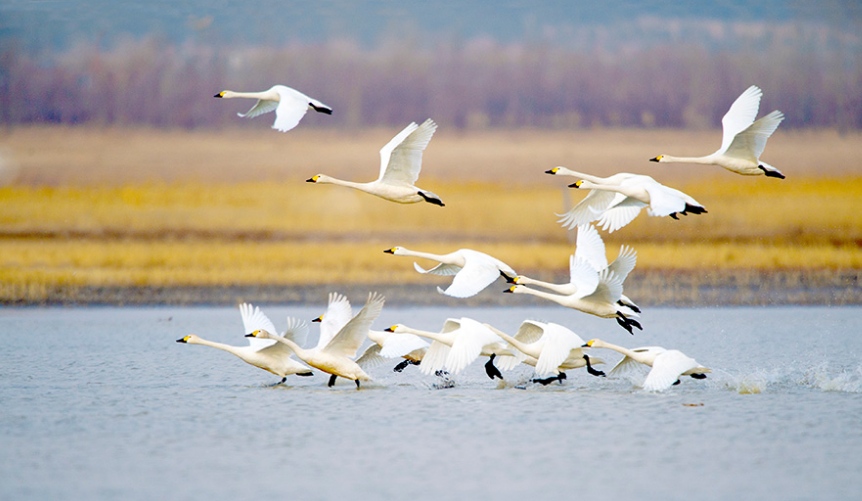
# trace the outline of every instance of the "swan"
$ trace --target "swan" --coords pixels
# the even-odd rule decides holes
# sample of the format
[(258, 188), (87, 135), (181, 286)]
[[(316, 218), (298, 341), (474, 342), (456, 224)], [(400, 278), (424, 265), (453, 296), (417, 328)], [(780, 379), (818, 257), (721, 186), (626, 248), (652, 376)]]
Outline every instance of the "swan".
[(570, 187), (603, 192), (603, 196), (599, 196), (588, 202), (589, 196), (565, 214), (559, 222), (571, 229), (578, 225), (597, 220), (603, 229), (612, 232), (621, 228), (635, 219), (643, 207), (647, 207), (648, 214), (652, 216), (669, 216), (677, 220), (677, 214), (700, 214), (708, 212), (701, 204), (687, 194), (659, 183), (649, 176), (623, 173), (627, 175), (611, 182), (595, 182), (583, 179), (569, 185)]
[(418, 336), (410, 334), (395, 335), (390, 331), (381, 331), (369, 330), (368, 337), (374, 344), (370, 345), (356, 361), (361, 366), (365, 368), (376, 366), (391, 358), (402, 358), (405, 359), (393, 368), (393, 372), (402, 372), (407, 366), (420, 364), (430, 344)]
[(275, 110), (276, 118), (272, 127), (282, 132), (286, 132), (296, 127), (310, 107), (318, 112), (331, 115), (332, 108), (292, 88), (282, 85), (276, 85), (265, 91), (257, 92), (238, 92), (224, 90), (213, 97), (226, 99), (235, 98), (253, 98), (258, 100), (254, 106), (246, 113), (237, 113), (239, 117), (252, 118)]
[[(612, 271), (619, 279), (622, 284), (636, 265), (637, 254), (633, 249), (625, 245), (621, 247), (617, 258), (609, 266), (605, 253), (605, 245), (600, 235), (593, 225), (587, 224), (578, 226), (575, 254), (569, 256), (570, 282), (563, 284), (555, 284), (538, 280), (522, 275), (511, 277), (501, 272), (508, 283), (524, 285), (535, 285), (559, 294), (570, 295), (577, 293), (581, 274), (585, 275), (591, 285), (594, 279), (593, 274), (584, 266), (585, 262), (595, 271), (596, 277), (605, 269)], [(638, 306), (625, 295), (621, 293), (618, 305), (630, 307), (636, 314), (641, 312)]]
[(690, 376), (696, 379), (706, 379), (706, 373), (712, 373), (711, 369), (701, 366), (697, 361), (677, 350), (667, 350), (661, 347), (644, 347), (629, 349), (596, 339), (592, 339), (583, 346), (587, 347), (611, 349), (626, 356), (611, 370), (610, 375), (621, 375), (629, 371), (637, 364), (642, 364), (652, 367), (641, 386), (648, 391), (661, 391), (679, 383), (680, 376)]
[[(488, 324), (483, 324), (516, 349), (528, 356), (524, 362), (535, 367), (538, 378), (533, 381), (547, 384), (555, 380), (562, 382), (565, 376), (559, 377), (565, 370), (583, 367), (587, 368), (588, 373), (594, 376), (605, 376), (604, 372), (593, 369), (592, 364), (604, 363), (600, 358), (588, 356), (585, 352), (583, 339), (566, 327), (555, 323), (546, 323), (529, 320), (525, 320), (520, 326), (515, 336), (510, 336)], [(553, 373), (555, 377), (540, 379)]]
[(679, 162), (718, 165), (732, 172), (744, 175), (762, 175), (782, 179), (786, 178), (779, 170), (759, 159), (763, 152), (768, 138), (773, 134), (785, 117), (783, 113), (776, 110), (755, 121), (763, 91), (753, 84), (737, 98), (722, 119), (723, 136), (720, 148), (710, 155), (699, 157), (675, 157), (668, 155), (659, 155), (649, 160), (662, 163)]
[(523, 353), (507, 349), (501, 338), (484, 325), (472, 319), (464, 317), (458, 319), (447, 319), (440, 333), (414, 329), (401, 324), (391, 326), (385, 330), (400, 335), (411, 334), (433, 340), (419, 366), (421, 372), (427, 375), (444, 369), (456, 375), (481, 355), (490, 357), (485, 366), (486, 373), (490, 379), (496, 378), (503, 379), (502, 375), (493, 362), (498, 356), (503, 370), (510, 370), (520, 363), (524, 357)]
[(379, 176), (377, 180), (365, 183), (359, 183), (337, 179), (323, 174), (317, 174), (306, 181), (321, 184), (333, 184), (356, 189), (390, 201), (405, 204), (427, 202), (434, 205), (445, 206), (440, 197), (429, 191), (415, 187), (421, 168), (422, 155), (437, 128), (437, 124), (429, 118), (422, 124), (411, 123), (384, 146), (380, 151), (381, 163)]
[(301, 359), (309, 365), (331, 374), (328, 385), (333, 386), (337, 377), (342, 377), (354, 381), (358, 390), (360, 386), (360, 381), (367, 381), (372, 379), (352, 358), (366, 337), (374, 320), (381, 314), (385, 299), (377, 293), (369, 293), (366, 303), (359, 313), (348, 321), (331, 339), (327, 340), (321, 331), (321, 337), (318, 344), (315, 348), (307, 350), (302, 348), (296, 343), (288, 338), (275, 335), (265, 330), (258, 330), (246, 336), (267, 339), (273, 339), (285, 345)]
[[(277, 342), (249, 339), (249, 346), (233, 346), (207, 340), (194, 335), (188, 335), (175, 342), (208, 346), (231, 353), (247, 363), (282, 377), (278, 384), (284, 383), (289, 375), (309, 376), (313, 375), (309, 367), (291, 358), (291, 351)], [(258, 307), (254, 307), (250, 304), (244, 303), (239, 305), (245, 333), (261, 329), (265, 329), (275, 332), (276, 330), (272, 322)], [(295, 332), (290, 325), (284, 335), (290, 338), (297, 344), (304, 344), (306, 335), (302, 332)]]
[(446, 276), (455, 276), (450, 286), (445, 290), (439, 287), (437, 289), (439, 293), (453, 297), (460, 298), (472, 297), (484, 289), (500, 276), (501, 272), (513, 276), (517, 274), (510, 266), (487, 254), (469, 249), (460, 249), (449, 254), (441, 255), (409, 250), (402, 247), (394, 247), (383, 251), (386, 253), (401, 256), (413, 256), (437, 261), (441, 263), (427, 271), (414, 262), (414, 268), (418, 273)]

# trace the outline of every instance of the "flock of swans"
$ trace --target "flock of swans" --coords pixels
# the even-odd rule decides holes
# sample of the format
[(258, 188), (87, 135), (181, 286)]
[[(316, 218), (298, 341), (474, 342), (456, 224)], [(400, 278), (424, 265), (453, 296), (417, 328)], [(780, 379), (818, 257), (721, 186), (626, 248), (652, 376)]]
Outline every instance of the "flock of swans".
[[(305, 347), (309, 326), (302, 320), (289, 317), (281, 334), (259, 307), (244, 303), (239, 307), (248, 346), (231, 346), (188, 335), (176, 342), (209, 346), (230, 352), (245, 362), (282, 378), (278, 384), (284, 383), (289, 375), (312, 376), (315, 369), (330, 375), (328, 385), (333, 387), (338, 377), (354, 381), (357, 389), (371, 378), (365, 370), (396, 359), (395, 373), (417, 364), (421, 373), (442, 378), (450, 386), (453, 378), (480, 357), (487, 357), (484, 370), (490, 379), (504, 379), (503, 373), (524, 364), (534, 367), (532, 382), (544, 385), (565, 380), (567, 370), (585, 368), (589, 375), (630, 377), (640, 365), (650, 370), (636, 385), (648, 391), (661, 391), (679, 383), (682, 376), (703, 379), (711, 370), (679, 351), (655, 346), (627, 348), (596, 339), (586, 341), (565, 326), (526, 319), (513, 336), (472, 318), (448, 318), (439, 331), (428, 331), (397, 324), (378, 332), (371, 327), (383, 310), (384, 296), (370, 292), (363, 308), (355, 316), (347, 297), (331, 292), (326, 312), (311, 321), (321, 323), (317, 346)], [(642, 310), (623, 293), (623, 283), (636, 264), (636, 251), (623, 244), (615, 261), (608, 263), (605, 246), (597, 227), (609, 232), (617, 231), (633, 221), (644, 207), (649, 215), (658, 217), (708, 213), (705, 207), (692, 197), (642, 174), (620, 173), (603, 178), (556, 166), (545, 173), (579, 179), (569, 187), (590, 191), (584, 199), (559, 218), (563, 227), (577, 230), (575, 252), (569, 257), (569, 283), (548, 283), (518, 274), (511, 266), (487, 254), (467, 248), (441, 255), (395, 247), (383, 251), (391, 255), (415, 257), (439, 263), (428, 270), (413, 262), (418, 273), (453, 277), (450, 286), (437, 292), (456, 298), (472, 297), (502, 277), (510, 286), (503, 292), (532, 295), (597, 317), (613, 319), (630, 334), (643, 329), (638, 319)], [(657, 156), (650, 161), (714, 164), (739, 174), (785, 178), (779, 170), (760, 160), (766, 142), (785, 116), (777, 110), (755, 121), (763, 91), (753, 85), (739, 96), (722, 119), (723, 133), (721, 146), (715, 153), (701, 157)], [(307, 182), (345, 186), (401, 204), (425, 202), (444, 207), (440, 196), (415, 186), (421, 169), (422, 155), (438, 126), (430, 119), (420, 125), (410, 123), (380, 150), (381, 168), (377, 180), (360, 184), (317, 173)], [(253, 98), (258, 100), (248, 112), (238, 116), (250, 118), (275, 110), (274, 129), (284, 132), (296, 127), (308, 109), (331, 115), (332, 108), (289, 87), (277, 85), (264, 92), (221, 91), (215, 98)], [(591, 353), (595, 348), (615, 351), (624, 356), (607, 374), (592, 367), (605, 362)], [(366, 339), (373, 343), (357, 356)]]

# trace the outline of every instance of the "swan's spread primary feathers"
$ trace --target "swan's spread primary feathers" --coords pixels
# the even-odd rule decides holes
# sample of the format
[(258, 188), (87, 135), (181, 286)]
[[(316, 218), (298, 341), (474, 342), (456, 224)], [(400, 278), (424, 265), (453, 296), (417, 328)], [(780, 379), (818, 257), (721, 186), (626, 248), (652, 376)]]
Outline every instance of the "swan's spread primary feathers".
[(784, 114), (776, 110), (755, 121), (759, 108), (762, 92), (757, 86), (752, 85), (737, 98), (722, 119), (723, 136), (720, 148), (710, 155), (699, 157), (676, 157), (668, 155), (660, 155), (649, 160), (663, 163), (680, 162), (718, 165), (733, 172), (744, 175), (763, 175), (782, 179), (786, 177), (777, 169), (759, 159), (763, 152), (767, 141), (784, 119)]
[(393, 255), (418, 257), (437, 261), (441, 264), (427, 270), (414, 263), (414, 267), (418, 273), (448, 276), (455, 275), (452, 284), (445, 290), (438, 287), (438, 292), (454, 297), (463, 298), (474, 296), (496, 280), (502, 272), (515, 276), (514, 270), (504, 262), (484, 253), (469, 249), (460, 249), (449, 254), (441, 255), (408, 250), (402, 247), (394, 247), (383, 251)]
[(226, 90), (215, 95), (216, 98), (254, 98), (258, 100), (255, 104), (247, 113), (237, 113), (239, 117), (252, 118), (275, 110), (276, 118), (272, 127), (284, 133), (296, 127), (309, 108), (325, 114), (332, 114), (332, 109), (323, 103), (287, 86), (281, 85), (276, 85), (265, 91), (259, 92), (237, 92)]
[(411, 203), (426, 202), (440, 206), (444, 205), (440, 197), (430, 191), (421, 189), (415, 186), (421, 170), (422, 155), (437, 128), (437, 124), (429, 118), (421, 125), (412, 123), (399, 133), (380, 150), (381, 165), (378, 179), (372, 182), (362, 183), (341, 180), (319, 173), (306, 181), (319, 184), (334, 184), (359, 190), (390, 201), (407, 204)]

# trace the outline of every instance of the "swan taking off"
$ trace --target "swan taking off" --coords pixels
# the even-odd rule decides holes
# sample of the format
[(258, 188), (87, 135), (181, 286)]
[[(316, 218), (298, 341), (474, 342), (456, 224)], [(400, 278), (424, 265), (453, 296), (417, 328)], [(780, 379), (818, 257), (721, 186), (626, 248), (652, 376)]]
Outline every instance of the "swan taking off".
[[(274, 341), (249, 339), (249, 346), (233, 346), (206, 340), (194, 335), (188, 335), (176, 341), (178, 343), (196, 344), (213, 347), (231, 353), (247, 363), (282, 377), (280, 384), (286, 382), (286, 376), (293, 374), (301, 376), (312, 376), (313, 374), (307, 366), (291, 358), (292, 352), (285, 346)], [(276, 332), (276, 328), (269, 318), (257, 307), (244, 303), (239, 306), (245, 332), (252, 332), (258, 330), (266, 330), (270, 332)], [(284, 336), (288, 337), (298, 344), (304, 344), (306, 337), (304, 332), (295, 331), (290, 324)]]
[[(335, 335), (328, 339), (322, 330), (318, 344), (315, 348), (306, 350), (290, 339), (272, 334), (265, 330), (258, 330), (246, 336), (265, 339), (273, 339), (285, 345), (301, 359), (309, 365), (331, 374), (328, 386), (333, 386), (338, 376), (354, 381), (358, 390), (360, 386), (360, 380), (367, 381), (371, 379), (352, 358), (356, 356), (356, 352), (366, 337), (374, 320), (382, 313), (384, 297), (376, 293), (370, 293), (365, 305), (359, 313), (348, 321)], [(303, 321), (302, 326), (306, 325)]]
[(309, 108), (313, 109), (318, 112), (331, 115), (332, 108), (292, 88), (282, 85), (276, 85), (265, 91), (259, 92), (238, 92), (224, 90), (213, 97), (226, 99), (235, 98), (253, 98), (258, 100), (254, 106), (246, 113), (237, 113), (239, 117), (252, 118), (275, 110), (276, 119), (272, 127), (282, 132), (286, 132), (296, 127)]
[(452, 297), (461, 298), (473, 297), (496, 280), (502, 272), (511, 276), (517, 275), (513, 269), (505, 263), (487, 254), (469, 249), (460, 249), (449, 254), (441, 255), (408, 250), (402, 247), (394, 247), (383, 251), (387, 253), (399, 256), (410, 256), (430, 259), (441, 263), (427, 271), (414, 262), (414, 267), (418, 273), (448, 276), (455, 275), (451, 285), (445, 290), (438, 287), (438, 292)]
[(776, 168), (759, 160), (768, 139), (776, 130), (784, 118), (784, 114), (776, 110), (755, 121), (759, 108), (762, 92), (759, 87), (752, 85), (737, 98), (722, 119), (723, 136), (720, 148), (712, 154), (701, 157), (675, 157), (668, 155), (660, 155), (649, 160), (664, 163), (679, 162), (718, 165), (733, 172), (744, 175), (762, 175), (784, 179), (784, 175)]
[(332, 184), (344, 186), (368, 193), (390, 201), (405, 204), (425, 202), (440, 206), (445, 206), (440, 197), (429, 191), (414, 186), (419, 177), (423, 152), (429, 143), (438, 125), (429, 118), (422, 124), (411, 123), (380, 150), (381, 163), (379, 176), (377, 180), (365, 183), (359, 183), (337, 179), (323, 174), (318, 174), (307, 180), (307, 182), (322, 184)]
[(368, 337), (374, 344), (370, 345), (356, 361), (362, 367), (367, 369), (381, 364), (386, 360), (394, 358), (402, 358), (405, 359), (393, 368), (393, 372), (402, 372), (408, 365), (419, 365), (428, 349), (429, 343), (417, 336), (410, 334), (395, 335), (390, 331), (379, 331), (369, 330)]
[(624, 375), (630, 372), (639, 364), (647, 365), (652, 368), (641, 385), (646, 391), (662, 391), (679, 383), (680, 376), (690, 376), (695, 379), (705, 379), (707, 373), (712, 373), (711, 369), (700, 366), (697, 361), (677, 350), (667, 350), (661, 347), (644, 347), (629, 349), (596, 339), (586, 342), (585, 347), (604, 348), (619, 352), (626, 356), (610, 371), (610, 375)]
[(607, 178), (586, 177), (568, 186), (574, 188), (591, 190), (587, 197), (561, 217), (559, 221), (570, 229), (597, 220), (602, 229), (612, 232), (622, 228), (636, 218), (642, 208), (646, 207), (650, 216), (668, 216), (678, 220), (677, 214), (700, 214), (708, 212), (703, 206), (687, 194), (659, 183), (649, 176), (626, 173), (620, 173)]

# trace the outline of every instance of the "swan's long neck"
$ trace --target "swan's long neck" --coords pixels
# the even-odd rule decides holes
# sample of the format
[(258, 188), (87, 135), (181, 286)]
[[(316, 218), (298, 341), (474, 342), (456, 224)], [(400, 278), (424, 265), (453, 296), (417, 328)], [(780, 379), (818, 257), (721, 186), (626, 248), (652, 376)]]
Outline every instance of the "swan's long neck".
[(523, 353), (528, 356), (538, 357), (538, 354), (534, 354), (532, 350), (526, 344), (511, 336), (490, 325), (485, 325), (493, 331), (493, 332)]
[(367, 192), (367, 183), (360, 183), (338, 179), (330, 176), (326, 176), (319, 179), (318, 183), (323, 184), (332, 184), (342, 186)]
[(700, 157), (676, 157), (668, 155), (663, 155), (660, 161), (662, 163), (684, 163), (707, 164), (713, 164), (714, 160), (713, 155), (709, 155)]
[(605, 178), (603, 178), (588, 174), (579, 172), (566, 168), (561, 168), (559, 172), (565, 175), (570, 176), (576, 177), (582, 179), (595, 183), (601, 183), (605, 181)]
[(195, 344), (207, 346), (219, 349), (230, 353), (236, 356), (241, 357), (241, 351), (239, 347), (234, 346), (208, 340), (197, 337), (199, 338), (192, 340), (187, 341), (190, 344)]
[(225, 91), (222, 97), (226, 99), (233, 98), (247, 98), (271, 100), (275, 101), (279, 101), (280, 97), (278, 93), (269, 91), (253, 92), (245, 92)]
[(562, 305), (566, 306), (569, 301), (567, 302), (568, 296), (563, 296), (533, 289), (526, 287), (521, 286), (514, 289), (514, 293), (524, 293), (539, 297), (550, 300)]
[(451, 346), (453, 339), (452, 333), (439, 333), (419, 330), (404, 326), (398, 332), (412, 334), (445, 344)]
[(600, 340), (595, 340), (591, 346), (594, 348), (604, 348), (616, 351), (640, 363), (651, 365), (652, 361), (642, 353), (635, 352), (624, 347), (616, 345)]
[(572, 284), (556, 284), (542, 281), (534, 279), (521, 275), (518, 279), (518, 284), (527, 285), (534, 285), (542, 287), (546, 289), (551, 290), (557, 293), (565, 294), (565, 288)]
[(408, 256), (417, 257), (433, 260), (446, 264), (451, 264), (463, 267), (464, 265), (463, 259), (460, 260), (451, 254), (444, 255), (440, 255), (429, 253), (409, 250), (407, 249), (402, 249), (400, 255), (404, 255)]
[(302, 348), (292, 340), (284, 337), (279, 336), (274, 338), (279, 342), (285, 345), (292, 351), (301, 359), (304, 361), (307, 361), (310, 355), (308, 351)]

